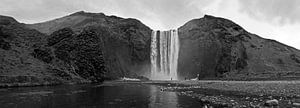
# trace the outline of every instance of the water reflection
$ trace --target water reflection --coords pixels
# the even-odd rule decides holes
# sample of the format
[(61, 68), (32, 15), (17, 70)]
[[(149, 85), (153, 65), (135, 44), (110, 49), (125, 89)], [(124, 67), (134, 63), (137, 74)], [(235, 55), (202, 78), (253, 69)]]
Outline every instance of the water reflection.
[(159, 87), (154, 86), (150, 86), (150, 95), (151, 97), (149, 99), (150, 103), (149, 104), (149, 108), (176, 108), (178, 103), (178, 98), (176, 93), (174, 92), (165, 92), (159, 91), (161, 90), (157, 88)]
[(188, 107), (198, 107), (202, 104), (193, 99), (188, 97), (178, 95), (174, 92), (161, 92), (159, 87), (154, 85), (140, 84), (130, 84), (124, 83), (120, 84), (116, 84), (106, 85), (105, 86), (91, 85), (70, 85), (47, 87), (33, 87), (5, 89), (0, 89), (0, 104), (1, 108), (83, 108), (81, 107), (88, 108), (165, 108)]
[(114, 84), (111, 86), (104, 86), (96, 88), (94, 93), (92, 94), (99, 94), (100, 99), (95, 99), (101, 104), (97, 106), (100, 106), (106, 108), (120, 108), (118, 107), (127, 108), (133, 108), (131, 107), (140, 108), (146, 108), (149, 103), (148, 98), (150, 97), (149, 94), (149, 87), (145, 85), (139, 84)]

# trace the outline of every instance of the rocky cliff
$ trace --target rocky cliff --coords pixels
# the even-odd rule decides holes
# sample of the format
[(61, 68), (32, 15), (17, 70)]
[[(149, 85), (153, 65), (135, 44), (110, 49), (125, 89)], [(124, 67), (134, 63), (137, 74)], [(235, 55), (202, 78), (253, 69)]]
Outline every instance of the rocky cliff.
[(212, 16), (206, 15), (203, 18), (191, 20), (179, 28), (180, 44), (180, 48), (178, 70), (180, 78), (195, 78), (199, 74), (200, 79), (214, 78), (237, 79), (241, 80), (246, 79), (274, 79), (291, 78), (291, 77), (299, 79), (300, 73), (300, 51), (292, 47), (283, 44), (274, 40), (266, 39), (248, 32), (238, 25), (229, 20)]
[[(107, 79), (116, 79), (122, 77), (134, 77), (143, 78), (149, 76), (150, 72), (150, 45), (151, 29), (136, 19), (128, 18), (122, 18), (114, 16), (107, 16), (102, 13), (89, 13), (81, 11), (64, 17), (42, 23), (32, 24), (23, 24), (10, 17), (0, 15), (0, 86), (6, 86), (47, 85), (51, 84), (93, 82), (98, 82)], [(180, 79), (189, 78), (194, 78), (199, 74), (199, 79), (234, 79), (238, 80), (247, 79), (299, 79), (300, 73), (300, 51), (296, 49), (273, 40), (263, 38), (254, 34), (249, 33), (241, 27), (230, 20), (206, 15), (203, 18), (191, 20), (179, 28), (180, 45), (178, 71)]]

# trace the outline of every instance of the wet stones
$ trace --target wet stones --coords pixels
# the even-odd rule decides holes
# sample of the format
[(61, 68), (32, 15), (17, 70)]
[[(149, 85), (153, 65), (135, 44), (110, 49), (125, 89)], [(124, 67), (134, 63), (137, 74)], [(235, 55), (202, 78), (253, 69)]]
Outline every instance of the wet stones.
[(300, 107), (300, 103), (292, 103), (293, 107), (294, 106)]
[(273, 99), (271, 100), (267, 100), (264, 104), (264, 106), (278, 106), (279, 105), (279, 101), (277, 99)]
[[(190, 97), (199, 101), (208, 107), (210, 106), (217, 107), (220, 105), (228, 105), (228, 107), (247, 108), (261, 108), (268, 107), (266, 108), (272, 107), (279, 108), (291, 107), (291, 108), (295, 107), (299, 107), (300, 104), (298, 99), (299, 97), (297, 92), (298, 88), (296, 84), (294, 85), (287, 84), (281, 85), (277, 85), (280, 83), (276, 83), (276, 85), (268, 83), (261, 84), (259, 83), (248, 83), (246, 88), (245, 83), (240, 84), (236, 83), (228, 83), (223, 82), (219, 83), (205, 82), (199, 83), (202, 81), (197, 81), (198, 85), (194, 82), (186, 83), (188, 82), (183, 83), (179, 83), (176, 85), (172, 83), (167, 83), (161, 84), (164, 91), (173, 92), (178, 92), (176, 94)], [(290, 88), (294, 86), (296, 88)], [(249, 88), (251, 86), (254, 88)]]

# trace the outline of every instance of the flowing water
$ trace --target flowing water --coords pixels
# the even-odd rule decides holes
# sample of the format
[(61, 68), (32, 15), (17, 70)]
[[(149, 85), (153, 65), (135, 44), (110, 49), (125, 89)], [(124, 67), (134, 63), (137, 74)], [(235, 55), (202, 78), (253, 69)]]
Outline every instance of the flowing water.
[(43, 87), (32, 87), (10, 88), (4, 88), (0, 89), (0, 108), (165, 108), (188, 107), (197, 107), (202, 106), (200, 102), (190, 97), (178, 95), (174, 92), (162, 92), (158, 86), (154, 85), (135, 83), (111, 83), (113, 84), (95, 85), (67, 85)]
[(179, 55), (179, 42), (178, 31), (176, 30), (171, 30), (167, 31), (152, 31), (151, 40), (151, 66), (151, 79), (154, 80), (176, 80), (178, 79), (177, 75), (178, 53)]

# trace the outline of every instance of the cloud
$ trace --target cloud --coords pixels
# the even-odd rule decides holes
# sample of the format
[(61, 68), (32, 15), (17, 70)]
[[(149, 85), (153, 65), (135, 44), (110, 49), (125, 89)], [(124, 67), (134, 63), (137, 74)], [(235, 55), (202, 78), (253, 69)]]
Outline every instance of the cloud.
[(244, 12), (248, 14), (249, 16), (254, 18), (258, 20), (265, 21), (272, 23), (285, 24), (290, 24), (299, 23), (300, 21), (300, 1), (298, 0), (239, 0), (240, 5), (241, 3), (240, 10), (242, 12)]
[[(215, 0), (190, 0), (186, 1), (182, 0), (109, 0), (113, 3), (112, 4), (111, 6), (104, 9), (102, 9), (109, 13), (117, 15), (123, 17), (131, 17), (136, 18), (143, 21), (144, 23), (154, 29), (163, 29), (163, 30), (167, 29), (176, 28), (187, 22), (189, 20), (193, 18), (198, 18), (203, 16), (203, 13), (197, 8), (202, 7), (204, 8), (207, 4), (211, 3)], [(98, 7), (94, 5), (95, 9)], [(98, 3), (92, 3), (95, 5)]]
[(70, 1), (62, 0), (59, 1), (61, 2), (58, 2), (54, 0), (29, 0), (31, 1), (25, 0), (1, 0), (0, 3), (0, 13), (5, 15), (9, 15), (14, 17), (18, 19), (19, 20), (38, 22), (38, 21), (45, 20), (53, 19), (54, 17), (58, 17), (62, 15), (63, 14), (68, 14), (73, 11), (80, 10), (80, 8), (83, 8), (88, 7), (87, 5), (78, 3), (76, 0), (73, 1), (75, 2), (70, 3)]
[(176, 28), (191, 19), (203, 16), (203, 13), (197, 8), (204, 7), (214, 0), (90, 0), (86, 1), (80, 0), (26, 0), (0, 0), (0, 14), (9, 15), (14, 17), (22, 21), (33, 23), (44, 21), (63, 16), (81, 10), (99, 13), (100, 12), (107, 14), (112, 14), (123, 17), (130, 17), (137, 18), (154, 27), (154, 29), (165, 29)]
[(300, 39), (298, 39), (300, 35), (300, 24), (298, 23), (291, 23), (279, 24), (275, 22), (277, 18), (273, 19), (274, 21), (267, 21), (267, 19), (262, 19), (255, 17), (252, 15), (246, 12), (241, 11), (241, 9), (248, 8), (250, 9), (247, 11), (263, 11), (263, 7), (259, 10), (256, 9), (258, 8), (254, 8), (244, 7), (247, 5), (242, 5), (239, 0), (216, 0), (215, 2), (203, 9), (203, 12), (220, 17), (226, 18), (231, 20), (241, 26), (245, 29), (250, 32), (258, 35), (265, 38), (274, 39), (285, 44), (295, 47), (299, 49), (300, 49)]
[[(195, 5), (196, 3), (199, 4), (201, 4), (195, 0), (184, 1), (182, 0), (150, 0), (152, 1), (146, 0), (135, 0), (137, 1), (133, 1), (138, 5), (135, 6), (138, 6), (140, 11), (146, 15), (140, 15), (143, 16), (152, 17), (148, 15), (152, 15), (162, 23), (162, 27), (157, 27), (160, 29), (165, 29), (176, 28), (180, 26), (189, 20), (193, 18), (199, 17), (203, 16), (203, 14), (197, 7), (200, 5)], [(209, 2), (201, 1), (201, 3), (206, 4)], [(125, 8), (125, 10), (131, 9), (129, 8)], [(152, 14), (147, 14), (147, 13), (151, 13)]]

